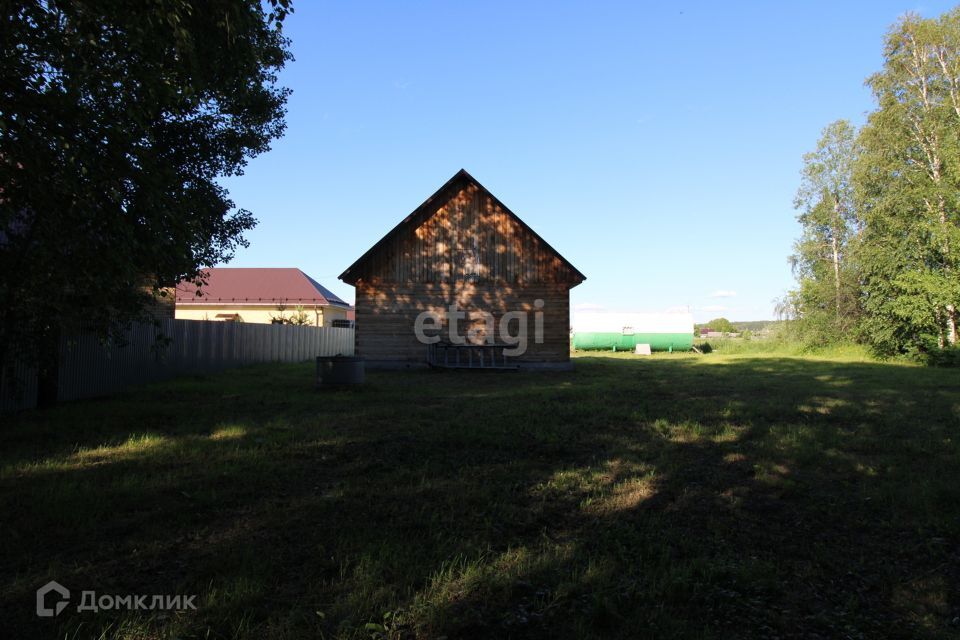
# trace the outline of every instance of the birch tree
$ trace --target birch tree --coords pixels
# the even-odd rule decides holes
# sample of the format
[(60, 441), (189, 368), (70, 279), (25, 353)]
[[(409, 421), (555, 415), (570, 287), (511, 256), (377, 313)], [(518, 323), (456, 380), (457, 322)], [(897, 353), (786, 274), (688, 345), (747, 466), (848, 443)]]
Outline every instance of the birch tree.
[[(817, 324), (833, 339), (841, 337), (851, 329), (857, 314), (857, 293), (850, 274), (849, 258), (851, 241), (861, 229), (854, 203), (853, 168), (859, 153), (856, 130), (847, 120), (837, 120), (824, 129), (815, 150), (804, 155), (801, 184), (793, 204), (800, 210), (798, 220), (802, 226), (802, 235), (795, 245), (792, 265), (800, 283), (800, 290), (794, 294), (802, 320), (809, 325)], [(823, 313), (829, 313), (833, 318), (823, 327)]]
[(867, 80), (879, 104), (860, 136), (864, 151), (856, 170), (858, 193), (864, 214), (863, 283), (867, 319), (864, 335), (883, 351), (930, 347), (931, 340), (939, 348), (957, 344), (960, 291), (958, 255), (960, 248), (960, 75), (960, 8), (937, 19), (924, 19), (908, 13), (887, 34), (884, 69)]

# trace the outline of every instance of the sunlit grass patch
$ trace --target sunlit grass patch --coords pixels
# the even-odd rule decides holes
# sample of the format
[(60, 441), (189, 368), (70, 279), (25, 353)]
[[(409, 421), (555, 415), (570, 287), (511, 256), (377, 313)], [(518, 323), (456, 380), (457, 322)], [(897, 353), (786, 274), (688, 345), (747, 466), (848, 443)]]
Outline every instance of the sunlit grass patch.
[(619, 511), (628, 511), (636, 508), (645, 500), (653, 495), (656, 489), (655, 474), (652, 470), (646, 476), (630, 478), (617, 483), (612, 487), (606, 496), (588, 506), (589, 511), (598, 514), (606, 514)]
[(131, 435), (122, 444), (103, 444), (92, 448), (80, 447), (73, 453), (63, 457), (56, 457), (4, 467), (3, 475), (58, 473), (74, 470), (93, 465), (107, 464), (151, 453), (170, 445), (171, 439), (157, 434), (140, 433)]
[(145, 433), (132, 435), (124, 442), (117, 445), (102, 445), (95, 448), (81, 448), (73, 457), (76, 461), (85, 462), (108, 462), (116, 459), (129, 457), (151, 452), (170, 445), (171, 439), (158, 434)]
[(246, 427), (234, 425), (216, 428), (210, 435), (208, 439), (215, 441), (237, 440), (242, 438), (247, 435), (248, 431)]
[(797, 406), (799, 413), (828, 415), (840, 408), (848, 406), (849, 402), (840, 398), (821, 396), (810, 397), (808, 402), (803, 403)]

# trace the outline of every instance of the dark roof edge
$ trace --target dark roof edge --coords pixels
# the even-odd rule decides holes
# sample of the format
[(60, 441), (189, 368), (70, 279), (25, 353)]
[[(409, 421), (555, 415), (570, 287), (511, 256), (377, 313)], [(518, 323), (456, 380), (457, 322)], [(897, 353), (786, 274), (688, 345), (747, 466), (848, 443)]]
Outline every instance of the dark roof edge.
[(547, 249), (552, 252), (570, 269), (579, 277), (581, 282), (586, 280), (586, 276), (540, 235), (494, 195), (474, 178), (464, 171), (468, 178), (487, 193), (494, 201), (499, 206), (511, 216)]
[(401, 230), (444, 192), (451, 187), (459, 179), (464, 178), (473, 179), (463, 168), (459, 171), (402, 220), (345, 270), (337, 279), (352, 284), (346, 279), (352, 270), (356, 268), (378, 249)]
[(349, 304), (344, 301), (313, 278), (298, 268), (297, 270), (321, 295), (326, 302), (331, 305), (349, 307)]
[(473, 183), (491, 197), (493, 201), (515, 220), (547, 249), (555, 254), (582, 281), (586, 280), (586, 276), (528, 225), (508, 207), (483, 185), (465, 170), (461, 169), (422, 203), (402, 220), (342, 273), (338, 279), (353, 285), (356, 280), (350, 282), (347, 278), (352, 270), (356, 268), (409, 224), (417, 217), (423, 213), (427, 207), (441, 196), (459, 180), (465, 180)]

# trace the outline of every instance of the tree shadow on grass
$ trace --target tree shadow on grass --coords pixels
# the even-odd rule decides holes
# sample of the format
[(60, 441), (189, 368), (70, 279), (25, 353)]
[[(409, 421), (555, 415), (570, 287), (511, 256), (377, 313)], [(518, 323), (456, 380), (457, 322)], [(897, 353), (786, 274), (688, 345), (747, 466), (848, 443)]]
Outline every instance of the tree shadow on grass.
[[(306, 636), (595, 637), (947, 637), (957, 632), (958, 548), (957, 436), (960, 383), (942, 370), (780, 358), (677, 359), (578, 358), (576, 372), (500, 376), (419, 372), (373, 374), (364, 389), (317, 393), (307, 367), (257, 368), (154, 387), (116, 400), (82, 403), (19, 417), (1, 437), (6, 453), (0, 496), (7, 519), (2, 603), (16, 637), (39, 637), (102, 628), (123, 637), (302, 637)], [(88, 613), (43, 622), (33, 616), (33, 591), (49, 579), (101, 593), (198, 594), (198, 610), (176, 614)]]

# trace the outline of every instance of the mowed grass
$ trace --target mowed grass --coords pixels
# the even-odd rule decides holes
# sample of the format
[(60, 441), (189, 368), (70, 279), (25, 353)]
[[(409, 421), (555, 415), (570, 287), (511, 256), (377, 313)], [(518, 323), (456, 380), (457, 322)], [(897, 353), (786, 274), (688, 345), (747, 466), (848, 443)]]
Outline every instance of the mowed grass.
[[(577, 357), (575, 371), (560, 373), (418, 372), (371, 373), (361, 389), (315, 390), (312, 365), (262, 366), (158, 385), (118, 397), (4, 417), (0, 431), (2, 535), (0, 550), (0, 628), (6, 638), (501, 638), (732, 638), (944, 638), (960, 636), (960, 375), (957, 371), (871, 362), (849, 352), (833, 358), (711, 354)], [(75, 612), (83, 589), (103, 594), (196, 594), (197, 611)], [(36, 589), (52, 578), (71, 589), (73, 604), (58, 618), (41, 620), (34, 615)]]

